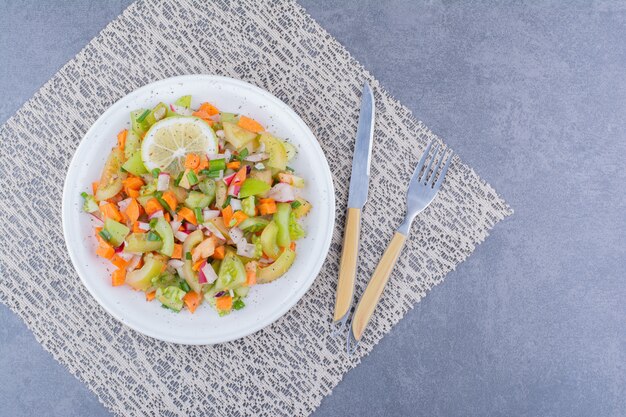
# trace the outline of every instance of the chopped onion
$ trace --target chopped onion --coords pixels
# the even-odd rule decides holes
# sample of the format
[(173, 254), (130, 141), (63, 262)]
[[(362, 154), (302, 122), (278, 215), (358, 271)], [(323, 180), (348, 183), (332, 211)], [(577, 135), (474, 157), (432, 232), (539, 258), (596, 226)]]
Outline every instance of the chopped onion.
[(234, 297), (234, 293), (232, 289), (230, 289), (229, 292), (229, 294), (231, 298)]
[(242, 230), (238, 227), (234, 227), (230, 229), (229, 234), (230, 237), (232, 241), (236, 244), (244, 238), (244, 234)]
[(170, 259), (168, 262), (168, 266), (169, 266), (176, 270), (177, 269), (183, 267), (184, 263), (182, 260), (174, 259)]
[(131, 202), (132, 202), (132, 198), (128, 198), (119, 202), (118, 203), (119, 210), (123, 212), (126, 211), (126, 210)]
[(184, 232), (180, 231), (176, 231), (174, 234), (175, 238), (179, 240), (180, 242), (184, 242), (188, 236), (188, 234)]
[(232, 154), (230, 150), (228, 149), (226, 149), (224, 153), (224, 159), (225, 157), (227, 164), (230, 161)]
[(245, 239), (241, 239), (241, 240), (237, 242), (237, 255), (248, 258), (253, 258), (255, 254), (256, 250), (256, 246), (253, 244), (248, 243)]
[[(204, 277), (206, 283), (210, 284), (214, 283), (217, 279), (218, 277), (213, 268), (211, 264), (205, 262), (201, 268), (200, 269), (199, 279), (201, 275)], [(202, 283), (200, 280), (200, 278), (198, 282)]]
[(261, 142), (257, 150), (257, 152), (261, 153), (265, 152), (265, 143), (263, 142)]
[(209, 220), (220, 216), (220, 214), (221, 214), (219, 210), (211, 210), (207, 208), (206, 207), (203, 211), (203, 217), (204, 221), (208, 221)]
[[(135, 256), (135, 254), (128, 252), (124, 251), (120, 251), (118, 254), (118, 256), (128, 262), (129, 261)], [(121, 245), (122, 248), (125, 245)]]
[(170, 223), (170, 225), (172, 229), (173, 233), (177, 232), (179, 229), (182, 223), (182, 221), (176, 220), (172, 220)]
[(266, 264), (270, 264), (274, 262), (274, 260), (270, 258), (264, 256), (259, 259), (259, 263)]
[(170, 179), (170, 175), (167, 173), (159, 173), (157, 183), (157, 191), (166, 191), (169, 189)]
[(149, 216), (149, 219), (157, 218), (161, 218), (164, 217), (164, 214), (162, 210), (160, 210), (155, 212)]
[(291, 185), (284, 183), (278, 183), (272, 187), (268, 193), (268, 198), (272, 198), (279, 202), (291, 202), (295, 200), (295, 189)]
[(103, 221), (101, 217), (98, 217), (101, 215), (97, 212), (91, 212), (93, 213), (89, 213), (92, 217), (92, 219), (97, 221), (99, 225), (100, 224), (104, 222)]
[(265, 165), (262, 163), (258, 163), (253, 166), (258, 170), (263, 170), (265, 169)]
[(223, 296), (226, 292), (227, 291), (221, 291), (217, 293), (216, 293), (214, 297), (218, 298), (219, 297)]
[(220, 129), (215, 132), (217, 137), (219, 138), (223, 138), (225, 137), (225, 133), (224, 131)]
[(150, 229), (150, 227), (149, 223), (142, 222), (138, 222), (138, 228), (144, 231), (149, 231)]
[(217, 238), (225, 242), (226, 238), (213, 223), (209, 222), (207, 222), (202, 225), (205, 227)]
[(240, 200), (236, 198), (231, 198), (230, 203), (231, 206), (233, 211), (237, 211), (242, 209), (241, 200)]
[(258, 153), (249, 155), (245, 158), (244, 157), (245, 161), (254, 162), (260, 162), (269, 158), (269, 155), (266, 153)]
[(195, 231), (197, 228), (198, 227), (188, 222), (185, 222), (184, 227), (185, 227), (185, 231), (188, 233)]

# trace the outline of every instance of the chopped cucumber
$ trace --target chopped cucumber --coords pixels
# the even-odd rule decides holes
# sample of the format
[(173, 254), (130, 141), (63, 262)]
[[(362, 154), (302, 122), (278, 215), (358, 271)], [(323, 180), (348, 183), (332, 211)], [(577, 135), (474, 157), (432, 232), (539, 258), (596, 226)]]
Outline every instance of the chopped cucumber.
[(126, 283), (135, 289), (145, 291), (152, 285), (152, 279), (159, 276), (166, 264), (159, 258), (150, 256), (144, 256), (144, 263), (143, 267), (128, 273), (126, 279)]
[(183, 270), (183, 277), (193, 291), (200, 293), (203, 286), (198, 281), (198, 275), (193, 269), (193, 263), (191, 259), (187, 259), (187, 253), (191, 254), (193, 249), (205, 239), (202, 231), (199, 229), (190, 234), (185, 240), (182, 247), (184, 261)]
[(164, 289), (158, 288), (156, 292), (156, 296), (157, 300), (161, 302), (165, 306), (177, 312), (181, 310), (183, 306), (183, 297), (187, 294), (183, 290), (176, 286), (169, 286)]
[(242, 198), (266, 193), (271, 188), (269, 184), (261, 179), (255, 178), (247, 178), (243, 183), (240, 188), (239, 197)]
[(204, 208), (210, 205), (212, 199), (208, 196), (201, 192), (195, 191), (191, 191), (188, 196), (184, 203), (187, 207), (192, 209), (197, 208)]
[(129, 172), (134, 175), (139, 176), (147, 173), (148, 172), (143, 163), (141, 152), (141, 150), (138, 150), (126, 161), (122, 167), (125, 171)]
[(259, 268), (257, 271), (257, 283), (262, 284), (271, 282), (283, 275), (292, 265), (294, 261), (296, 256), (296, 252), (291, 250), (288, 247), (278, 258), (275, 262), (264, 268)]
[(156, 219), (157, 221), (154, 230), (160, 237), (162, 241), (162, 246), (159, 251), (162, 254), (171, 257), (173, 253), (174, 247), (174, 237), (173, 233), (172, 228), (165, 218), (161, 217)]
[(271, 221), (264, 229), (262, 233), (260, 238), (263, 251), (266, 255), (274, 259), (278, 258), (280, 254), (280, 249), (277, 244), (276, 240), (278, 232), (278, 227), (274, 221)]
[(132, 130), (128, 130), (125, 144), (124, 149), (125, 156), (128, 160), (137, 150), (138, 152), (141, 148), (141, 139), (135, 131), (131, 129)]
[(222, 209), (223, 206), (226, 201), (228, 188), (227, 187), (223, 180), (219, 180), (217, 181), (216, 182), (216, 204), (218, 208), (218, 209)]
[(145, 109), (137, 109), (139, 110), (132, 111), (130, 115), (131, 121), (131, 129), (136, 132), (140, 136), (146, 132), (149, 126), (145, 123), (145, 119), (149, 113), (149, 110)]
[(297, 152), (296, 148), (290, 143), (284, 141), (282, 142), (286, 152), (287, 160), (290, 161), (296, 156)]
[(185, 107), (186, 108), (190, 108), (191, 106), (191, 102), (192, 96), (190, 95), (184, 95), (186, 96), (182, 96), (174, 102), (174, 105), (179, 106)]
[(291, 213), (291, 205), (288, 203), (277, 203), (277, 212), (273, 215), (273, 220), (276, 224), (278, 228), (276, 239), (277, 244), (281, 247), (288, 247), (291, 242), (289, 226), (290, 215)]
[(265, 182), (269, 185), (271, 186), (272, 184), (272, 173), (271, 171), (267, 169), (261, 170), (253, 169), (250, 173), (249, 178), (253, 178), (258, 179)]
[(120, 171), (125, 158), (123, 151), (116, 147), (111, 152), (105, 164), (95, 197), (97, 201), (106, 200), (113, 197), (121, 191), (123, 187), (123, 181), (127, 176), (125, 173)]
[(232, 123), (235, 124), (238, 122), (238, 118), (237, 114), (233, 113), (222, 112), (220, 116), (220, 120), (223, 124), (224, 122), (228, 123)]
[(256, 215), (256, 203), (255, 198), (254, 196), (250, 196), (246, 198), (244, 198), (241, 202), (242, 210), (247, 216), (252, 217)]
[(167, 113), (168, 107), (165, 103), (161, 102), (155, 106), (145, 119), (145, 124), (149, 127), (166, 117)]
[(215, 289), (235, 289), (246, 284), (246, 273), (244, 265), (237, 255), (232, 252), (228, 252), (225, 257), (220, 266), (220, 269), (218, 274), (218, 278), (215, 284)]
[(225, 140), (237, 149), (243, 148), (245, 146), (250, 142), (256, 138), (257, 134), (244, 129), (233, 123), (227, 122), (222, 122), (224, 132), (225, 136)]
[(285, 170), (287, 165), (288, 158), (287, 157), (287, 153), (283, 142), (279, 139), (273, 136), (268, 133), (262, 133), (260, 139), (261, 143), (265, 144), (266, 153), (267, 151), (270, 156), (267, 164), (270, 168), (274, 168), (280, 170)]
[(142, 253), (156, 251), (160, 250), (163, 245), (163, 240), (148, 240), (147, 233), (133, 233), (126, 237), (126, 243), (124, 249), (125, 252)]
[(248, 217), (240, 223), (238, 227), (242, 230), (248, 232), (257, 232), (264, 229), (270, 222), (262, 217)]
[(199, 189), (207, 196), (209, 197), (209, 204), (211, 204), (215, 198), (216, 192), (216, 185), (214, 180), (210, 178), (204, 178), (198, 185)]
[(127, 226), (114, 220), (107, 218), (104, 223), (104, 228), (110, 235), (109, 243), (110, 243), (115, 247), (117, 247), (123, 243), (130, 230)]

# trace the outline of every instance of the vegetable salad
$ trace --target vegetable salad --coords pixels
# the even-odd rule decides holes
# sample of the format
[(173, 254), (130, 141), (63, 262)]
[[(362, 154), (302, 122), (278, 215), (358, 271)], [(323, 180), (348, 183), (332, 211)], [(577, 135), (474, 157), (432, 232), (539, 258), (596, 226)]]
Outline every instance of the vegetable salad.
[(311, 210), (311, 204), (298, 195), (306, 183), (287, 165), (296, 152), (293, 146), (265, 131), (262, 125), (249, 117), (221, 111), (209, 103), (203, 103), (196, 109), (191, 109), (191, 96), (185, 96), (170, 105), (160, 103), (152, 109), (141, 109), (131, 112), (131, 127), (118, 133), (117, 144), (109, 155), (99, 180), (92, 184), (92, 194), (85, 192), (83, 209), (98, 219), (94, 234), (98, 242), (97, 255), (110, 261), (116, 267), (111, 278), (113, 286), (127, 285), (144, 293), (147, 301), (157, 300), (165, 308), (178, 312), (186, 308), (193, 313), (203, 301), (214, 307), (221, 316), (245, 307), (244, 299), (254, 285), (270, 282), (282, 276), (292, 265), (296, 256), (296, 241), (306, 234), (298, 221)]

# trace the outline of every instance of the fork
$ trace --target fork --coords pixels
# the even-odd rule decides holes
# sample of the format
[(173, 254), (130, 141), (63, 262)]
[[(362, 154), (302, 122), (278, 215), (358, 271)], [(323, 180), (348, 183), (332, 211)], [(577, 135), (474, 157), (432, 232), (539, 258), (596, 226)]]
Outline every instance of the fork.
[[(446, 150), (442, 151), (435, 167), (431, 169), (438, 156), (440, 147), (437, 145), (429, 162), (426, 169), (422, 170), (427, 160), (434, 140), (426, 148), (411, 178), (407, 192), (406, 201), (407, 208), (404, 221), (400, 224), (378, 264), (357, 306), (351, 321), (350, 330), (347, 337), (347, 350), (350, 355), (355, 351), (367, 325), (370, 320), (403, 247), (415, 217), (431, 203), (440, 189), (454, 154), (452, 153), (446, 158)], [(443, 164), (441, 172), (437, 174)]]

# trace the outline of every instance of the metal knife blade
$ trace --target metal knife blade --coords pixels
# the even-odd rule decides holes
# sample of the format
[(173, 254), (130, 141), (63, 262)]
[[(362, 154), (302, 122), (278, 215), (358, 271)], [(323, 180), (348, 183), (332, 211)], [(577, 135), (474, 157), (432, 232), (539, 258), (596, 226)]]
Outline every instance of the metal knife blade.
[(373, 91), (367, 82), (363, 85), (362, 99), (356, 137), (349, 190), (348, 207), (362, 209), (367, 199), (370, 169), (372, 142), (373, 140), (375, 107)]

